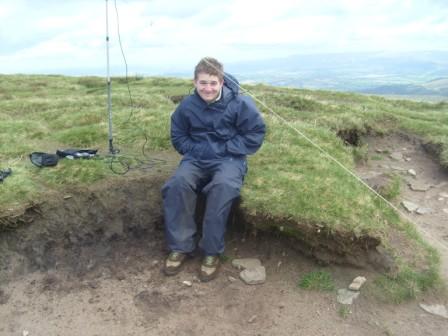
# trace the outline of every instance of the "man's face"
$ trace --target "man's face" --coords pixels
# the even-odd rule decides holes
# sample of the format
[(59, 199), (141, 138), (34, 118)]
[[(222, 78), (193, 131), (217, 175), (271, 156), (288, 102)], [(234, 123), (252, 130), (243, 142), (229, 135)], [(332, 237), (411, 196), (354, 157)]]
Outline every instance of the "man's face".
[(197, 77), (194, 82), (195, 87), (199, 95), (205, 102), (210, 103), (214, 101), (218, 97), (223, 85), (223, 81), (216, 76), (205, 73), (199, 73)]

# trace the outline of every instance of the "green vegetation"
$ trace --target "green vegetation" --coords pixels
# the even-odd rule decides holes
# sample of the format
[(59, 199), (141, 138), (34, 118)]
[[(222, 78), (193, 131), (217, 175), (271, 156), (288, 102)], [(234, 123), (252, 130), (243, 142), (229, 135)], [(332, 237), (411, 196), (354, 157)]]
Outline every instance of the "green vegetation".
[(299, 282), (298, 285), (300, 288), (305, 289), (323, 291), (334, 291), (335, 287), (333, 279), (329, 272), (322, 270), (317, 271), (313, 271), (305, 274)]
[[(268, 125), (266, 140), (261, 150), (250, 159), (250, 170), (243, 189), (241, 206), (247, 214), (263, 219), (259, 229), (269, 228), (285, 221), (285, 233), (301, 238), (301, 225), (314, 226), (327, 235), (337, 233), (355, 238), (367, 236), (374, 237), (395, 256), (399, 256), (390, 238), (390, 231), (398, 232), (420, 259), (419, 264), (433, 270), (437, 270), (437, 261), (432, 256), (432, 252), (421, 240), (409, 224), (400, 219), (396, 213), (326, 155), (300, 135), (303, 134), (352, 171), (357, 160), (367, 160), (367, 147), (348, 145), (364, 134), (385, 134), (404, 131), (419, 137), (436, 148), (441, 164), (448, 168), (448, 103), (422, 103), (346, 93), (279, 88), (262, 85), (246, 87), (254, 95)], [(87, 185), (114, 175), (105, 160), (76, 161), (62, 160), (55, 168), (39, 169), (33, 166), (28, 159), (28, 154), (34, 151), (54, 153), (56, 149), (73, 148), (98, 148), (101, 156), (108, 152), (107, 131), (106, 87), (104, 78), (93, 77), (35, 76), (25, 75), (0, 75), (0, 168), (12, 167), (13, 175), (0, 185), (0, 210), (21, 208), (52, 191), (61, 192), (66, 185)], [(112, 78), (112, 103), (114, 126), (114, 145), (127, 154), (141, 155), (142, 145), (149, 151), (172, 150), (169, 137), (170, 116), (180, 98), (192, 91), (191, 81), (169, 78), (146, 78), (136, 76), (129, 79), (130, 96), (125, 78)], [(414, 292), (424, 290), (431, 281), (434, 272), (422, 273), (422, 278), (407, 280), (408, 269), (417, 275), (419, 269), (412, 260), (403, 259), (395, 283)], [(393, 199), (399, 191), (399, 182), (397, 178), (386, 198)], [(276, 114), (289, 122), (287, 126)]]
[(350, 306), (344, 305), (340, 305), (338, 309), (338, 313), (340, 317), (344, 319), (348, 318), (348, 316), (352, 313), (349, 307)]
[(393, 174), (393, 176), (391, 176), (391, 182), (383, 189), (385, 190), (381, 190), (381, 195), (387, 199), (387, 200), (391, 201), (395, 199), (399, 196), (401, 188), (402, 183), (402, 179), (399, 175)]

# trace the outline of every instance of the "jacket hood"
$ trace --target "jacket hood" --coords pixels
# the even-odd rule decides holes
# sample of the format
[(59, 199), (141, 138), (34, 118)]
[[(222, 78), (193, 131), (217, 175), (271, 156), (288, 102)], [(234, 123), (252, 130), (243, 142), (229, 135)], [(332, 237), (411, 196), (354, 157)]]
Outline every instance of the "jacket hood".
[(227, 73), (224, 73), (224, 86), (226, 86), (234, 95), (238, 95), (239, 91), (239, 83), (237, 79), (233, 76)]

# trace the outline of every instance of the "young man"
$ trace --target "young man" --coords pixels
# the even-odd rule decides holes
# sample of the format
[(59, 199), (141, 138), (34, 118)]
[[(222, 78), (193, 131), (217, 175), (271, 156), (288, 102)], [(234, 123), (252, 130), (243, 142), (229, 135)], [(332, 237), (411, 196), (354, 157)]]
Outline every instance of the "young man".
[(206, 205), (202, 228), (202, 237), (199, 242), (199, 247), (203, 250), (204, 255), (199, 274), (200, 281), (207, 281), (216, 277), (220, 264), (219, 256), (224, 250), (224, 237), (229, 213), (234, 199), (238, 197), (247, 169), (246, 155), (255, 153), (261, 146), (265, 133), (265, 124), (251, 97), (239, 95), (239, 83), (231, 76), (224, 73), (222, 64), (212, 57), (202, 58), (195, 68), (194, 77), (195, 92), (182, 101), (171, 117), (171, 140), (174, 147), (183, 157), (175, 173), (162, 188), (167, 246), (171, 251), (164, 264), (164, 274), (169, 275), (177, 274), (188, 255), (196, 249), (195, 240), (196, 233), (195, 212), (197, 196), (200, 192), (205, 195)]

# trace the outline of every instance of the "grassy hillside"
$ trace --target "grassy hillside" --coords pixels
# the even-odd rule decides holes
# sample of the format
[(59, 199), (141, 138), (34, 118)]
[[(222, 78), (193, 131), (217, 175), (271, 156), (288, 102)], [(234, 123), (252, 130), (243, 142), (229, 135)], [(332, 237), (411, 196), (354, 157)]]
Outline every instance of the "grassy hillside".
[[(435, 147), (442, 166), (448, 167), (448, 103), (432, 104), (393, 100), (353, 94), (280, 88), (258, 85), (246, 87), (260, 100), (258, 104), (268, 124), (268, 134), (262, 149), (250, 159), (250, 170), (243, 193), (242, 207), (250, 216), (258, 218), (258, 225), (263, 228), (286, 226), (285, 231), (300, 238), (303, 226), (313, 227), (327, 235), (338, 234), (358, 238), (366, 236), (375, 237), (396, 256), (400, 254), (389, 241), (392, 230), (410, 241), (426, 265), (426, 280), (435, 278), (436, 255), (419, 237), (412, 226), (404, 222), (384, 203), (291, 128), (296, 128), (347, 167), (353, 169), (356, 158), (362, 158), (365, 149), (361, 146), (348, 146), (344, 139), (351, 141), (366, 133), (384, 134), (399, 131), (415, 134)], [(0, 76), (0, 170), (10, 166), (14, 173), (0, 185), (0, 209), (5, 212), (42, 198), (47, 192), (64, 190), (64, 185), (85, 185), (114, 175), (105, 160), (64, 160), (52, 169), (38, 169), (31, 164), (27, 156), (34, 151), (53, 153), (58, 149), (73, 148), (99, 148), (102, 155), (107, 154), (107, 119), (105, 79), (95, 77), (22, 76)], [(113, 93), (112, 97), (115, 143), (123, 152), (139, 155), (147, 137), (146, 150), (172, 150), (169, 138), (169, 117), (180, 97), (192, 91), (191, 81), (162, 78), (129, 78), (130, 94), (124, 78), (114, 78), (112, 82)], [(288, 127), (272, 113), (271, 108), (289, 122)], [(404, 269), (412, 269), (413, 261), (403, 260)]]

